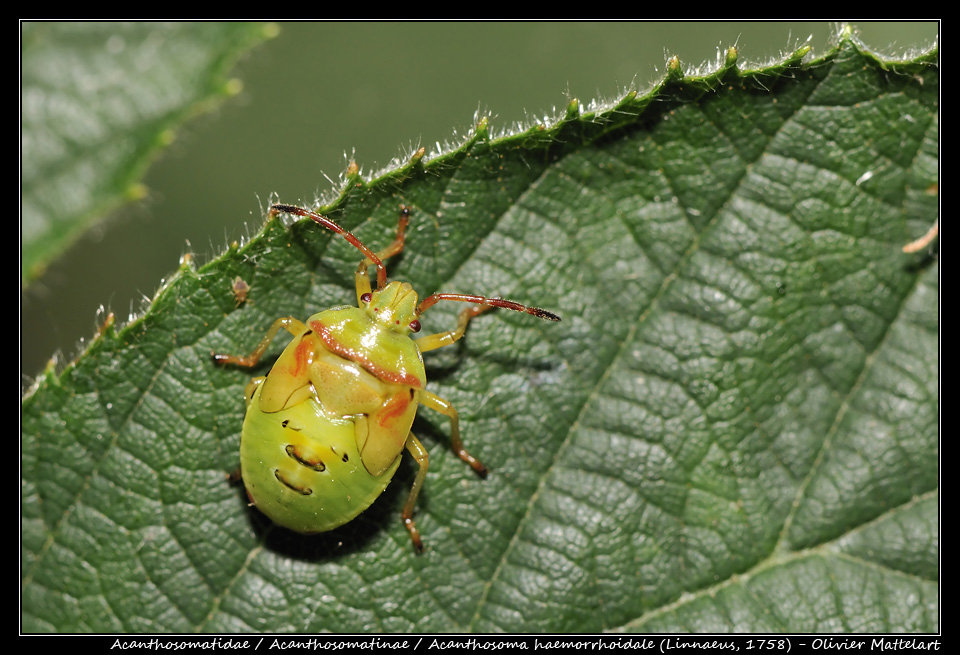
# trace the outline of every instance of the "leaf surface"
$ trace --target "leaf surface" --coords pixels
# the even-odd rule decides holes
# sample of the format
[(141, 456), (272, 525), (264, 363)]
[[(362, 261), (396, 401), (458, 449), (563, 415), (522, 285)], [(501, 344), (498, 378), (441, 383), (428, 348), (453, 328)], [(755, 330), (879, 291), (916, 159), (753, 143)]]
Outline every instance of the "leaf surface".
[[(558, 312), (559, 325), (505, 310), (482, 315), (459, 344), (425, 355), (430, 389), (458, 407), (465, 444), (492, 472), (481, 480), (448, 449), (449, 421), (423, 408), (413, 429), (430, 451), (430, 471), (415, 514), (428, 551), (417, 557), (399, 517), (416, 469), (406, 460), (383, 496), (355, 521), (331, 533), (305, 537), (273, 527), (225, 477), (237, 468), (245, 383), (270, 369), (268, 360), (251, 373), (211, 363), (210, 352), (249, 353), (275, 318), (355, 302), (351, 275), (361, 257), (347, 242), (306, 222), (269, 221), (254, 239), (197, 270), (187, 261), (141, 319), (116, 331), (110, 326), (63, 374), (48, 372), (24, 402), (22, 444), (22, 626), (25, 631), (533, 632), (654, 631), (936, 631), (938, 610), (938, 266), (929, 252), (905, 256), (900, 247), (925, 231), (937, 216), (938, 78), (935, 52), (904, 62), (880, 61), (848, 37), (825, 57), (804, 64), (802, 53), (762, 70), (740, 71), (733, 50), (716, 74), (686, 78), (675, 61), (659, 86), (608, 108), (584, 111), (574, 102), (557, 122), (493, 139), (484, 120), (462, 148), (425, 162), (418, 158), (372, 182), (353, 177), (324, 211), (376, 250), (390, 243), (401, 203), (413, 208), (406, 250), (387, 262), (391, 278), (410, 281), (422, 296), (439, 291), (501, 296)], [(453, 327), (460, 305), (441, 303), (424, 315), (424, 335)], [(231, 289), (237, 275), (250, 284), (249, 300), (238, 307)]]

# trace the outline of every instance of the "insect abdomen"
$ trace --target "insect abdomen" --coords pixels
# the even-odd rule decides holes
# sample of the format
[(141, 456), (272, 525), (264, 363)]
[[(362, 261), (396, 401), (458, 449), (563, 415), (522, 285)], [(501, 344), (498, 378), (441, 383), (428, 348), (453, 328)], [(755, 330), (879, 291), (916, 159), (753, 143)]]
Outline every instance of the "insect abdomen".
[(301, 533), (313, 533), (331, 530), (350, 521), (363, 511), (383, 492), (399, 465), (400, 456), (380, 475), (372, 476), (365, 469), (358, 450), (354, 420), (332, 419), (324, 414), (316, 400), (309, 399), (277, 412), (265, 413), (258, 409), (259, 387), (254, 395), (243, 426), (241, 446), (241, 472), (249, 497), (257, 507), (279, 525)]

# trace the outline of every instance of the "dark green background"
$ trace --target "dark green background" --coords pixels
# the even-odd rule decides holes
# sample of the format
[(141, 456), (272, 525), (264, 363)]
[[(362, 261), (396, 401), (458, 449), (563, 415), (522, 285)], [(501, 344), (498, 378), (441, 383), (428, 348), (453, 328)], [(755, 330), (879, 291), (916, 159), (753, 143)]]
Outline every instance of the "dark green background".
[[(628, 88), (644, 89), (662, 76), (665, 58), (678, 54), (686, 71), (716, 61), (718, 47), (739, 46), (741, 68), (766, 63), (810, 40), (814, 56), (824, 53), (839, 25), (832, 23), (729, 23), (312, 23), (282, 24), (279, 37), (252, 51), (233, 73), (244, 82), (244, 91), (212, 113), (188, 123), (146, 176), (149, 199), (120, 210), (113, 219), (83, 238), (22, 296), (21, 375), (33, 377), (55, 351), (72, 358), (81, 338), (94, 334), (97, 308), (102, 304), (123, 322), (177, 265), (180, 255), (191, 250), (200, 262), (259, 227), (262, 209), (276, 196), (284, 202), (309, 204), (330, 190), (352, 154), (365, 174), (388, 165), (393, 157), (459, 139), (469, 131), (476, 111), (490, 112), (494, 132), (550, 116), (573, 96), (583, 101), (617, 98)], [(930, 46), (938, 34), (936, 23), (857, 23), (859, 38), (876, 51), (891, 56)]]

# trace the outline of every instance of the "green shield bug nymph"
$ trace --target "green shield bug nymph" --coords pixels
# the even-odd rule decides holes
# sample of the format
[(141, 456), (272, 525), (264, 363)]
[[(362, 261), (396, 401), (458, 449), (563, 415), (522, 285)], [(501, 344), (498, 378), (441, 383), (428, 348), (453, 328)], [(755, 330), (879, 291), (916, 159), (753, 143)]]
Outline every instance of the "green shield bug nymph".
[[(269, 214), (287, 213), (309, 218), (342, 236), (365, 255), (355, 274), (358, 307), (337, 307), (311, 316), (305, 323), (289, 316), (276, 320), (251, 355), (237, 356), (213, 353), (215, 362), (250, 367), (256, 364), (281, 329), (294, 336), (267, 376), (252, 379), (246, 390), (247, 410), (241, 437), (241, 475), (251, 502), (277, 524), (305, 534), (329, 531), (352, 520), (381, 495), (397, 470), (404, 447), (420, 466), (401, 515), (417, 551), (424, 550), (412, 513), (428, 469), (428, 453), (410, 430), (420, 403), (450, 418), (452, 449), (482, 477), (487, 468), (464, 448), (460, 439), (458, 413), (451, 403), (425, 389), (426, 379), (421, 353), (450, 345), (462, 337), (470, 320), (488, 309), (503, 308), (558, 322), (560, 318), (550, 312), (503, 299), (437, 292), (421, 301), (409, 283), (388, 282), (383, 260), (403, 251), (410, 210), (403, 206), (394, 242), (376, 254), (352, 234), (322, 215), (293, 205), (272, 205)], [(411, 333), (420, 332), (420, 315), (442, 299), (474, 304), (462, 311), (455, 329), (412, 339)], [(373, 289), (367, 273), (369, 265), (377, 266), (377, 287)]]

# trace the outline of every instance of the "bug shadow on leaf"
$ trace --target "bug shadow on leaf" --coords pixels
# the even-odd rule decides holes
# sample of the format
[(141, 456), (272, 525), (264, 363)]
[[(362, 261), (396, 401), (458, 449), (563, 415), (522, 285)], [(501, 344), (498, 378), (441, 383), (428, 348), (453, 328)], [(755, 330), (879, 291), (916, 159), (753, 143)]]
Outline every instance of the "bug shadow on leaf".
[(325, 561), (367, 550), (376, 533), (374, 524), (364, 525), (360, 518), (329, 532), (306, 535), (275, 525), (256, 508), (250, 506), (251, 518), (255, 530), (262, 538), (264, 546), (270, 550), (288, 557), (308, 561)]
[(424, 359), (424, 366), (429, 386), (430, 382), (441, 382), (447, 379), (451, 378), (455, 379), (461, 369), (463, 362), (469, 357), (469, 353), (462, 346), (462, 344), (456, 344), (447, 350), (454, 352), (430, 353), (432, 357)]
[(485, 376), (492, 377), (505, 373), (522, 375), (526, 370), (528, 377), (537, 377), (562, 368), (563, 364), (555, 355), (545, 357), (516, 353), (498, 353), (491, 350), (472, 350), (464, 344), (454, 353), (449, 356), (437, 361), (425, 360), (425, 369), (429, 386), (430, 382), (443, 383), (447, 381), (457, 381), (463, 377), (464, 368), (466, 360), (475, 360), (476, 364), (487, 369)]
[(916, 275), (927, 269), (930, 265), (936, 261), (939, 255), (939, 250), (935, 249), (929, 248), (920, 256), (906, 262), (904, 268), (910, 275)]

